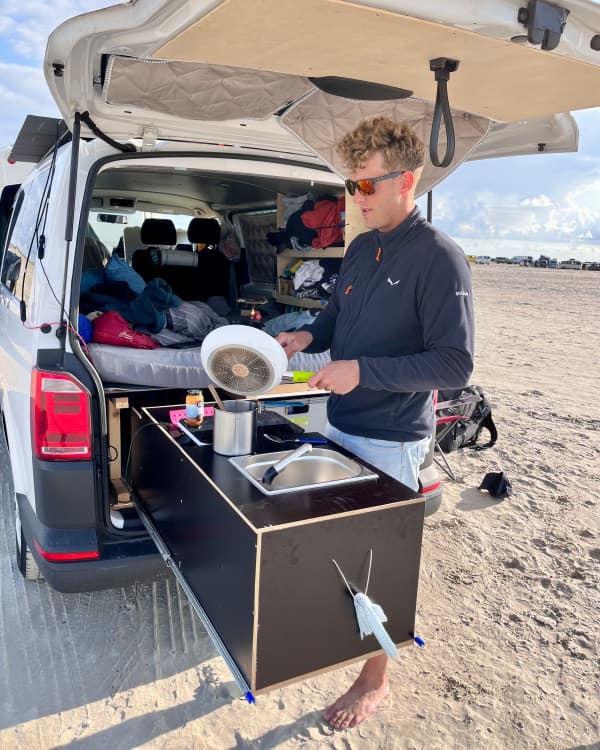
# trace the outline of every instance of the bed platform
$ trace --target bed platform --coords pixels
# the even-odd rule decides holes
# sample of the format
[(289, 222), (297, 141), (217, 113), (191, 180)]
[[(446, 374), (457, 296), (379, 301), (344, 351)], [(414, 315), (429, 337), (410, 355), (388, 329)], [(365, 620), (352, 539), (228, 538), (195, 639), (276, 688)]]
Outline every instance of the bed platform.
[[(205, 388), (211, 383), (202, 366), (199, 346), (179, 349), (164, 347), (152, 350), (130, 348), (90, 343), (88, 347), (90, 357), (102, 380), (107, 383), (154, 387), (177, 388)], [(324, 366), (329, 360), (328, 351), (317, 354), (297, 353), (290, 361), (290, 370), (315, 371)]]

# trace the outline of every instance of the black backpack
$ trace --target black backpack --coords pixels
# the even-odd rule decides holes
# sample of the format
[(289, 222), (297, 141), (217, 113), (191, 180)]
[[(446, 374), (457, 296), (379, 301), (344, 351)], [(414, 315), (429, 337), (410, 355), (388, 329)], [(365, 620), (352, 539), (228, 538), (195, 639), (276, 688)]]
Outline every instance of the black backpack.
[[(471, 403), (461, 404), (442, 409), (436, 414), (437, 418), (445, 416), (454, 416), (458, 415), (466, 417), (462, 420), (458, 421), (444, 432), (445, 425), (441, 425), (436, 431), (438, 435), (442, 435), (438, 440), (438, 445), (444, 453), (449, 453), (462, 448), (473, 448), (477, 451), (493, 447), (497, 439), (497, 430), (492, 417), (492, 407), (482, 388), (473, 384), (457, 390), (438, 391), (438, 403), (460, 400), (463, 396), (479, 396), (478, 400)], [(484, 428), (489, 432), (490, 438), (487, 443), (480, 445), (476, 444)]]

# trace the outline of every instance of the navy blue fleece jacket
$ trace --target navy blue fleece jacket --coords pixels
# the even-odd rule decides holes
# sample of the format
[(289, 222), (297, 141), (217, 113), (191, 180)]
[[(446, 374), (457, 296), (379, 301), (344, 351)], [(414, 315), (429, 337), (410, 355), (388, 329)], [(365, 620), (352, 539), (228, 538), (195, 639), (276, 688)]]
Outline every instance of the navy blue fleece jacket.
[(434, 426), (432, 389), (460, 388), (468, 383), (473, 367), (474, 323), (470, 267), (461, 249), (448, 237), (431, 226), (416, 208), (399, 226), (387, 233), (373, 230), (358, 236), (350, 245), (345, 255), (332, 296), (313, 324), (302, 328), (314, 336), (306, 352), (318, 352), (330, 348), (332, 360), (359, 360), (360, 382), (354, 390), (343, 396), (332, 394), (328, 400), (328, 420), (336, 427), (345, 432), (370, 438), (398, 441), (415, 441), (432, 434)]

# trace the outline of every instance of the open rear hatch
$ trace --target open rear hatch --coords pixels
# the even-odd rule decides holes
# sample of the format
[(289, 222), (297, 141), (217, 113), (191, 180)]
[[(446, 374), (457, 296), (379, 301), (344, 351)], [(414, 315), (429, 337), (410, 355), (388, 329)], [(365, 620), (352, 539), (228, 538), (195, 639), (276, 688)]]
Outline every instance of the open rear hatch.
[[(67, 21), (50, 36), (45, 62), (47, 80), (67, 125), (72, 126), (75, 112), (87, 112), (101, 131), (118, 140), (142, 137), (149, 146), (157, 139), (228, 144), (315, 157), (339, 171), (333, 143), (365, 116), (382, 113), (410, 122), (429, 143), (438, 85), (430, 61), (445, 58), (458, 64), (446, 83), (457, 147), (451, 163), (442, 169), (427, 162), (419, 190), (424, 193), (465, 159), (501, 155), (577, 150), (577, 129), (570, 116), (556, 113), (600, 105), (600, 58), (593, 45), (598, 6), (581, 0), (561, 13), (540, 2), (529, 3), (531, 19), (524, 23), (513, 2), (501, 0), (486, 5), (486, 19), (472, 18), (472, 2), (454, 2), (451, 9), (435, 6), (428, 19), (424, 10), (413, 11), (409, 2), (387, 2), (384, 9), (346, 0), (262, 0), (256, 3), (235, 0), (189, 3), (158, 0), (108, 8)], [(446, 130), (442, 121), (439, 137), (432, 140), (442, 158), (446, 151)]]

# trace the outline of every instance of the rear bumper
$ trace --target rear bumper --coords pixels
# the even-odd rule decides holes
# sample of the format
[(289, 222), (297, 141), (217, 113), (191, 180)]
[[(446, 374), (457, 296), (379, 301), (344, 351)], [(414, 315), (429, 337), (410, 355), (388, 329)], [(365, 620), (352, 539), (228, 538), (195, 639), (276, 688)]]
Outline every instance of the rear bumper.
[(163, 578), (167, 575), (168, 569), (158, 552), (148, 554), (138, 554), (125, 557), (109, 559), (99, 559), (91, 561), (60, 563), (50, 563), (36, 555), (36, 560), (43, 576), (51, 587), (61, 592), (69, 593), (117, 588), (140, 582), (149, 582)]
[[(163, 578), (167, 575), (168, 569), (151, 539), (147, 536), (113, 543), (98, 544), (95, 529), (86, 528), (74, 529), (59, 529), (46, 527), (37, 519), (26, 499), (18, 494), (19, 513), (26, 542), (32, 553), (44, 578), (52, 588), (65, 593), (98, 590), (125, 586), (137, 582), (148, 582)], [(99, 558), (60, 562), (50, 561), (40, 553), (40, 548), (49, 554), (64, 553), (78, 553), (95, 549), (99, 550)]]

